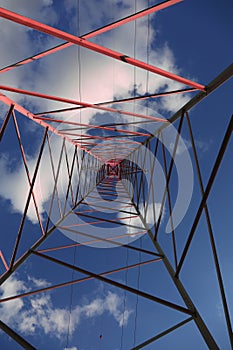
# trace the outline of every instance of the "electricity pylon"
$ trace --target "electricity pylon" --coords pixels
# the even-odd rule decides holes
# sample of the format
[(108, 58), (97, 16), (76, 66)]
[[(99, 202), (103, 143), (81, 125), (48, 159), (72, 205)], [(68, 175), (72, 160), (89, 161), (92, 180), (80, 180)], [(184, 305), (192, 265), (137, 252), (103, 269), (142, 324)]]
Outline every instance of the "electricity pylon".
[[(88, 39), (121, 25), (174, 4), (179, 1), (166, 1), (85, 35), (80, 38), (23, 16), (1, 8), (0, 17), (67, 41), (66, 43), (0, 69), (1, 74), (73, 45), (78, 45), (128, 64), (182, 83), (189, 86), (185, 89), (156, 94), (151, 94), (94, 104), (1, 85), (0, 90), (70, 104), (76, 107), (36, 113), (32, 112), (1, 92), (0, 99), (9, 109), (1, 127), (0, 136), (2, 143), (14, 134), (10, 131), (13, 128), (27, 179), (28, 189), (21, 219), (10, 254), (1, 249), (1, 260), (4, 270), (0, 279), (1, 285), (29, 259), (36, 258), (40, 261), (46, 262), (50, 267), (59, 265), (82, 274), (84, 278), (57, 283), (39, 290), (30, 291), (0, 300), (1, 303), (60, 288), (95, 279), (157, 304), (162, 305), (169, 310), (174, 310), (184, 316), (182, 320), (135, 345), (132, 349), (140, 349), (173, 332), (188, 323), (194, 323), (207, 347), (213, 350), (219, 348), (215, 339), (191, 298), (181, 278), (181, 274), (201, 217), (204, 216), (206, 220), (227, 330), (232, 348), (233, 342), (230, 314), (213, 231), (207, 201), (232, 133), (233, 119), (231, 118), (206, 186), (203, 183), (197, 149), (189, 115), (189, 111), (232, 76), (233, 69), (232, 65), (205, 86), (96, 44), (91, 43)], [(172, 209), (175, 166), (182, 133), (184, 129), (188, 131), (190, 146), (200, 188), (201, 198), (195, 209), (195, 214), (183, 237), (183, 249), (177, 249), (176, 220)], [(113, 269), (100, 272), (83, 267), (64, 258), (57, 257), (54, 252), (67, 252), (75, 247), (86, 246), (104, 248), (116, 247), (139, 253), (141, 257), (137, 263), (120, 266), (116, 263)], [(169, 278), (181, 302), (174, 302), (165, 297), (146, 292), (147, 287), (142, 285), (136, 287), (109, 277), (119, 272), (140, 267), (143, 275), (143, 266), (162, 264), (164, 273)], [(115, 109), (115, 105), (147, 100), (198, 91), (194, 97), (168, 120), (143, 113), (131, 112), (127, 109), (123, 110)], [(131, 118), (129, 122), (93, 125), (56, 117), (59, 113), (84, 110), (89, 108)], [(32, 169), (26, 155), (24, 140), (25, 136), (20, 125), (23, 118), (29, 123), (38, 124), (38, 135), (36, 143), (41, 136), (41, 141), (36, 161)], [(28, 341), (1, 320), (0, 327), (12, 338), (26, 349), (35, 349)], [(163, 248), (163, 218), (165, 206), (169, 212), (171, 249)], [(45, 166), (51, 189), (49, 199), (42, 193), (46, 199), (46, 213), (41, 213), (41, 199), (38, 193), (39, 186), (43, 190)], [(29, 213), (32, 209), (37, 223), (37, 233), (29, 238), (26, 227)], [(159, 204), (156, 198), (156, 178), (159, 170), (157, 166), (158, 160), (163, 171), (164, 179), (159, 190), (161, 194)], [(166, 147), (166, 130), (179, 123), (169, 153)], [(61, 245), (56, 242), (57, 234), (61, 231), (76, 243)], [(143, 123), (149, 122), (153, 129), (136, 129)], [(155, 273), (152, 279), (158, 282), (162, 276)], [(144, 236), (144, 246), (133, 243), (138, 241)], [(42, 246), (48, 239), (50, 246)], [(88, 130), (96, 130), (95, 134), (88, 133)]]

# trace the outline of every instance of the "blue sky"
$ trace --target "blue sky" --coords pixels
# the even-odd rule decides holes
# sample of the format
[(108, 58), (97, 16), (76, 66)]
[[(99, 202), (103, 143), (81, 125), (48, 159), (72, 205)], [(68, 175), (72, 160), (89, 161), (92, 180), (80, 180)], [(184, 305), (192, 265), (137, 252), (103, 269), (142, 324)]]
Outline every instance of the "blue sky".
[[(0, 311), (2, 319), (38, 349), (94, 350), (99, 349), (127, 350), (185, 319), (187, 315), (93, 279), (85, 282), (1, 304)], [(233, 5), (231, 0), (216, 1), (186, 0), (147, 18), (138, 20), (91, 39), (94, 42), (169, 71), (205, 85), (232, 62), (232, 25), (231, 16)], [(182, 88), (182, 85), (162, 77), (146, 73), (87, 50), (72, 47), (1, 75), (0, 84), (93, 103), (132, 96), (138, 94), (161, 92)], [(33, 3), (27, 0), (0, 0), (0, 6), (76, 35), (82, 35), (127, 15), (158, 3), (151, 0), (96, 1), (69, 1), (44, 0)], [(221, 349), (230, 349), (204, 214), (199, 224), (181, 276), (183, 283)], [(21, 159), (12, 119), (1, 143), (0, 168), (1, 173), (0, 194), (0, 218), (1, 222), (0, 249), (6, 260), (10, 261), (11, 253), (29, 188)], [(231, 101), (232, 81), (228, 81), (194, 108), (190, 113), (204, 184), (206, 185), (232, 112)], [(232, 317), (232, 236), (231, 212), (233, 195), (232, 184), (233, 169), (231, 155), (232, 141), (231, 139), (208, 201), (212, 223), (219, 254), (230, 312)], [(0, 289), (1, 298), (85, 277), (81, 274), (32, 255)], [(105, 249), (91, 247), (87, 245), (57, 251), (50, 255), (96, 273), (131, 265), (150, 258), (146, 254), (120, 247)], [(1, 44), (0, 68), (58, 44), (59, 40), (0, 19)], [(113, 274), (110, 278), (142, 290), (180, 305), (184, 305), (161, 262), (157, 262)], [(145, 348), (163, 350), (174, 348), (175, 343), (179, 349), (207, 349), (193, 321)], [(190, 93), (152, 100), (146, 105), (140, 102), (133, 106), (121, 105), (123, 109), (168, 118), (196, 93)], [(30, 170), (32, 174), (42, 138), (43, 129), (16, 111)], [(46, 218), (47, 203), (52, 194), (52, 172), (49, 162), (48, 144), (46, 146), (36, 190), (41, 216)], [(181, 253), (201, 198), (195, 169), (192, 197), (185, 216), (176, 229), (178, 255)], [(1, 92), (35, 113), (69, 106), (69, 105), (20, 95), (0, 90)], [(34, 208), (30, 204), (19, 252), (23, 253), (40, 235)], [(108, 113), (88, 109), (77, 115), (74, 111), (57, 117), (92, 124), (107, 124)], [(168, 207), (166, 202), (159, 239), (168, 257), (172, 259), (171, 234), (165, 232), (169, 218)], [(75, 243), (60, 230), (56, 230), (56, 234), (50, 236), (41, 248)], [(179, 160), (171, 181), (173, 205), (178, 192), (178, 180), (185, 181), (184, 176), (179, 179)], [(1, 331), (0, 336), (0, 348), (6, 350), (21, 348)], [(67, 182), (67, 170), (64, 162), (58, 187), (63, 203)], [(62, 143), (59, 137), (52, 136), (51, 140), (53, 158), (56, 166)], [(155, 249), (146, 235), (132, 243), (136, 247), (151, 250)], [(194, 163), (186, 124), (182, 134), (187, 153)], [(155, 123), (149, 123), (130, 129), (134, 131), (155, 131)], [(109, 121), (116, 122), (134, 121), (134, 117), (109, 115)], [(110, 231), (112, 227), (99, 224), (91, 227), (89, 233)], [(0, 101), (0, 117), (2, 121), (8, 108)], [(145, 166), (145, 178), (150, 179), (148, 172), (149, 164), (148, 159)], [(70, 163), (72, 158), (72, 145), (67, 150)], [(55, 222), (59, 211), (54, 210), (51, 216)], [(158, 211), (161, 199), (161, 192), (156, 199)], [(114, 132), (101, 131), (103, 135), (114, 136)], [(138, 225), (137, 219), (131, 219), (127, 223)], [(106, 217), (114, 217), (114, 213), (106, 211)], [(171, 139), (167, 136), (171, 146), (174, 141), (174, 133)], [(156, 177), (155, 184), (165, 184)], [(157, 159), (162, 163), (161, 149)], [(0, 273), (5, 272), (0, 260)], [(103, 205), (110, 207), (110, 202), (105, 200)], [(92, 201), (89, 197), (87, 207), (91, 207)], [(83, 187), (86, 179), (80, 175)], [(99, 135), (92, 131), (87, 135)], [(81, 151), (77, 152), (81, 163)], [(118, 200), (122, 196), (119, 187)], [(170, 145), (167, 141), (167, 155)], [(140, 140), (135, 137), (129, 140)]]

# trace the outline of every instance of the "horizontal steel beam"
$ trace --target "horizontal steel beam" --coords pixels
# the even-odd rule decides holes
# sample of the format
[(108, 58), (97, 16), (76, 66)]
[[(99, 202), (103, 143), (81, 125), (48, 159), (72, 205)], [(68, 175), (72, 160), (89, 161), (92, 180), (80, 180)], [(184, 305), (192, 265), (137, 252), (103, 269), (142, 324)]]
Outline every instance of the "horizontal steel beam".
[[(135, 113), (130, 112), (122, 110), (112, 108), (108, 107), (104, 107), (93, 104), (87, 102), (83, 102), (61, 97), (35, 92), (23, 89), (16, 88), (8, 86), (0, 85), (0, 90), (3, 90), (16, 93), (32, 96), (59, 102), (82, 106), (99, 110), (101, 110), (113, 113), (126, 115), (136, 117), (142, 118), (150, 120), (157, 122), (167, 122), (167, 120), (166, 119)], [(40, 119), (40, 117), (33, 117), (35, 118)], [(49, 118), (45, 119), (49, 121)]]
[(115, 51), (104, 47), (92, 42), (90, 42), (82, 38), (72, 35), (68, 33), (39, 22), (0, 7), (0, 17), (1, 17), (19, 24), (23, 25), (41, 32), (66, 41), (82, 47), (86, 48), (90, 50), (101, 54), (136, 67), (140, 68), (173, 80), (178, 82), (199, 89), (197, 90), (205, 91), (205, 86), (201, 84), (192, 81), (157, 67), (141, 61), (130, 57), (120, 52)]
[(164, 124), (154, 131), (152, 135), (149, 138), (142, 142), (140, 146), (134, 151), (132, 153), (138, 150), (141, 146), (146, 144), (147, 143), (156, 136), (160, 134), (166, 127), (170, 125), (170, 123), (173, 123), (178, 119), (185, 113), (189, 111), (199, 103), (223, 84), (233, 76), (233, 63), (232, 63), (223, 71), (210, 82), (206, 87), (206, 92), (202, 91), (197, 94), (183, 106), (170, 118), (168, 120), (169, 123)]
[[(46, 116), (45, 118), (41, 117), (36, 117), (36, 119), (52, 122), (59, 123), (59, 124), (74, 125), (85, 127), (85, 129), (98, 129), (110, 131), (113, 131), (121, 133), (126, 133), (134, 135), (143, 136), (148, 136), (151, 134), (138, 132), (134, 131), (131, 131), (127, 129), (117, 129), (113, 127), (104, 126), (98, 125), (86, 124), (77, 122), (69, 121), (65, 121), (61, 119), (47, 118)], [(68, 132), (62, 132), (62, 134), (71, 134)], [(106, 146), (104, 143), (104, 147)]]
[(152, 301), (159, 303), (163, 305), (184, 313), (190, 315), (194, 316), (194, 311), (173, 303), (161, 298), (152, 295), (134, 288), (128, 286), (118, 282), (112, 280), (105, 277), (84, 269), (67, 263), (58, 259), (40, 253), (36, 251), (31, 251), (31, 253), (45, 259), (50, 261), (81, 273), (92, 277), (96, 279), (127, 291), (145, 298)]
[[(36, 123), (40, 125), (45, 128), (48, 128), (49, 131), (57, 135), (58, 135), (64, 139), (69, 142), (93, 156), (90, 150), (86, 149), (86, 147), (85, 147), (80, 144), (79, 144), (70, 138), (66, 135), (60, 132), (59, 131), (58, 129), (54, 128), (51, 124), (47, 123), (42, 120), (38, 119), (35, 118), (34, 114), (16, 102), (0, 92), (0, 100), (4, 103), (9, 106), (13, 105), (15, 110), (17, 111), (28, 118), (32, 120)], [(100, 157), (96, 156), (93, 157), (100, 159), (98, 160), (102, 161)]]
[[(185, 88), (187, 89), (182, 89), (169, 91), (158, 93), (148, 94), (137, 96), (126, 98), (115, 100), (111, 100), (97, 103), (93, 104), (97, 106), (112, 104), (116, 104), (120, 103), (131, 102), (141, 100), (151, 99), (169, 96), (169, 95), (173, 95), (198, 91), (198, 89), (192, 88)], [(72, 107), (70, 108), (65, 108), (47, 111), (43, 112), (35, 113), (35, 116), (41, 116), (47, 114), (59, 113), (68, 112), (75, 110), (78, 110), (83, 109), (88, 107)]]
[[(21, 294), (15, 295), (1, 299), (0, 300), (0, 304), (20, 298), (21, 298), (49, 291), (59, 288), (74, 284), (85, 282), (93, 279), (93, 277), (84, 277), (86, 278), (82, 278), (54, 285), (52, 285), (32, 291), (26, 292)], [(114, 270), (106, 271), (100, 274), (101, 276), (105, 276), (113, 274), (131, 269), (135, 268), (135, 267), (147, 265), (152, 263), (161, 261), (162, 258), (155, 258), (155, 259), (144, 261), (143, 262), (130, 265), (115, 269)]]
[[(109, 24), (98, 29), (81, 36), (82, 39), (89, 39), (101, 34), (102, 34), (115, 28), (150, 14), (154, 13), (171, 6), (184, 0), (167, 0), (155, 5), (131, 15)], [(59, 51), (74, 45), (73, 43), (67, 42), (44, 51), (31, 57), (29, 57), (20, 61), (10, 65), (1, 69), (0, 70), (0, 74), (11, 70), (15, 68), (26, 64), (42, 58)]]

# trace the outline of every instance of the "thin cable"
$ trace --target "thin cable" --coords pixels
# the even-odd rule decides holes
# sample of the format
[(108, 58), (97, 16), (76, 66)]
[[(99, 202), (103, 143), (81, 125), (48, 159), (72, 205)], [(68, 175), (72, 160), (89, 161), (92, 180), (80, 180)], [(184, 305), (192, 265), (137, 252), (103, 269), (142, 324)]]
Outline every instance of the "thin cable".
[[(139, 297), (137, 294), (136, 301), (135, 311), (134, 328), (134, 337), (133, 346), (134, 348), (136, 344), (137, 326), (138, 308)], [(141, 252), (139, 252), (139, 264), (138, 268), (137, 285), (137, 290), (141, 289), (140, 288), (140, 284), (141, 268)], [(142, 248), (142, 236), (140, 239), (140, 248)]]
[[(120, 350), (122, 350), (123, 345), (124, 331), (125, 314), (126, 308), (126, 290), (124, 291), (124, 295), (123, 312), (122, 324), (121, 331), (121, 339)], [(129, 251), (127, 248), (126, 253), (126, 265), (128, 268), (129, 258)], [(126, 269), (125, 276), (125, 284), (127, 287), (128, 283), (128, 269)], [(131, 223), (131, 219), (130, 217), (130, 221), (129, 224)], [(131, 217), (131, 215), (129, 216)]]
[[(120, 350), (122, 350), (123, 343), (124, 331), (125, 316), (126, 306), (126, 289), (124, 292), (123, 315), (122, 322), (121, 337), (121, 341)], [(129, 249), (127, 249), (126, 252), (126, 265), (128, 268), (129, 264)], [(125, 276), (125, 281), (126, 287), (128, 284), (128, 269), (126, 269)], [(129, 221), (129, 228), (131, 224), (131, 212), (132, 206), (130, 206), (129, 210), (130, 214)], [(128, 238), (128, 245), (129, 243), (129, 236)]]
[[(124, 297), (123, 316), (122, 324), (121, 339), (121, 343), (120, 350), (122, 350), (123, 343), (124, 329), (125, 316), (126, 304), (126, 291), (124, 291)], [(134, 21), (134, 35), (133, 52), (134, 60), (136, 56), (136, 34), (137, 30), (136, 25), (136, 21)], [(133, 95), (135, 98), (136, 92), (136, 69), (134, 66), (133, 73)], [(126, 257), (126, 266), (128, 266), (129, 258), (129, 252), (127, 248)], [(125, 283), (127, 286), (128, 280), (128, 270), (127, 268), (125, 275)], [(137, 4), (137, 0), (134, 0), (134, 13), (136, 13)], [(133, 103), (133, 113), (135, 113), (135, 100)], [(131, 223), (131, 206), (130, 209), (130, 213), (129, 226)], [(135, 116), (133, 116), (133, 122), (135, 122)], [(133, 129), (135, 128), (135, 124), (133, 124)]]
[[(82, 47), (78, 46), (78, 80), (79, 96), (79, 100), (82, 101), (82, 93), (81, 91), (82, 85), (81, 66), (81, 48)], [(78, 18), (78, 22), (77, 35), (80, 36), (80, 2), (81, 1), (77, 0)], [(80, 124), (82, 124), (82, 111), (80, 108), (79, 115)], [(81, 130), (81, 141), (80, 143), (82, 147), (82, 128)]]
[[(66, 344), (66, 348), (68, 348), (69, 344), (69, 340), (71, 321), (72, 310), (73, 298), (73, 287), (74, 289), (73, 283), (70, 288), (70, 300), (69, 311), (68, 326)], [(81, 102), (81, 68), (80, 49), (80, 45), (78, 48), (78, 69), (79, 75), (78, 79), (79, 89), (79, 98)], [(77, 8), (78, 14), (77, 19), (78, 17), (77, 32), (78, 37), (80, 34), (80, 2), (81, 1), (77, 0)], [(75, 246), (74, 249), (73, 262), (73, 266), (75, 266), (76, 262), (76, 256), (77, 246)], [(72, 270), (72, 274), (71, 279), (73, 282), (74, 278), (75, 270)], [(81, 109), (80, 111), (80, 125), (81, 123)], [(82, 130), (81, 132), (81, 145), (82, 143)]]
[[(136, 345), (137, 326), (138, 310), (139, 297), (137, 294), (136, 301), (135, 311), (134, 328), (134, 334), (133, 347), (137, 346)], [(146, 62), (149, 63), (149, 45), (150, 25), (150, 18), (148, 14), (147, 19), (147, 38), (146, 42), (147, 48), (147, 53)], [(141, 289), (140, 288), (140, 284), (141, 266), (141, 252), (139, 252), (139, 264), (138, 268), (137, 285), (137, 290)], [(150, 93), (149, 92), (149, 73), (147, 70), (146, 81), (146, 94)], [(146, 113), (148, 113), (148, 98), (146, 101)], [(140, 247), (142, 250), (142, 236), (140, 239)], [(150, 0), (148, 0), (147, 8), (148, 7), (149, 9), (150, 4)]]
[[(137, 25), (136, 27), (137, 20), (135, 20), (134, 23), (134, 46), (133, 50), (134, 50), (133, 54), (134, 60), (136, 57), (136, 43), (137, 29)], [(135, 98), (136, 96), (136, 67), (134, 67), (133, 84), (133, 97)], [(136, 13), (137, 4), (137, 0), (135, 0), (134, 3), (134, 13)], [(135, 100), (133, 102), (133, 113), (135, 113)], [(135, 115), (133, 118), (133, 122), (135, 122)], [(136, 129), (134, 126), (133, 128), (134, 132)]]
[[(150, 44), (149, 46), (150, 30), (150, 15), (148, 15), (147, 18), (147, 39), (146, 43), (147, 47), (147, 52), (146, 63), (149, 64)], [(149, 71), (147, 71), (146, 74), (146, 94), (149, 94)], [(148, 113), (148, 109), (149, 99), (146, 99), (146, 113)], [(148, 0), (148, 9), (150, 5), (150, 0)]]
[[(71, 321), (72, 310), (73, 298), (73, 283), (70, 288), (70, 298), (69, 311), (68, 326), (66, 342), (66, 348), (68, 348), (69, 344), (69, 340)], [(73, 266), (75, 266), (76, 262), (76, 254), (77, 246), (75, 246), (74, 249), (73, 262)], [(72, 273), (71, 279), (73, 282), (74, 278), (75, 271), (73, 268)]]
[[(82, 100), (82, 70), (81, 61), (82, 63), (81, 56), (81, 48), (82, 47), (78, 46), (77, 60), (78, 70), (78, 96), (80, 100), (81, 102)], [(78, 21), (77, 26), (77, 35), (80, 36), (81, 29), (80, 24), (80, 17), (81, 19), (80, 13), (81, 11), (80, 0), (77, 0), (77, 9), (78, 13), (77, 17)], [(79, 168), (79, 177), (82, 176), (82, 171), (83, 159), (85, 165), (84, 152), (83, 150), (81, 166)], [(82, 148), (83, 142), (83, 130), (81, 127), (80, 134), (80, 144)], [(82, 123), (82, 109), (80, 109), (79, 114), (79, 121), (81, 125)], [(80, 194), (82, 197), (82, 187), (80, 190)]]

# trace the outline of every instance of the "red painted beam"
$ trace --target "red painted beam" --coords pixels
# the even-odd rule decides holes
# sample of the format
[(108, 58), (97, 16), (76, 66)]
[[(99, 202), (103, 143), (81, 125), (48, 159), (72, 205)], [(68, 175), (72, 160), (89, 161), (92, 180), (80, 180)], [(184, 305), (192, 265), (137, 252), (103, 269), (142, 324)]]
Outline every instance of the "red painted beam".
[[(131, 102), (141, 100), (145, 100), (151, 98), (157, 98), (171, 95), (185, 93), (194, 92), (198, 90), (198, 89), (191, 88), (188, 88), (184, 89), (176, 90), (164, 92), (151, 94), (147, 94), (140, 96), (131, 97), (117, 100), (111, 100), (98, 103), (95, 103), (95, 105), (99, 106), (103, 105), (114, 104), (129, 102)], [(35, 113), (36, 116), (41, 116), (47, 114), (61, 113), (66, 112), (83, 109), (87, 107), (72, 107), (70, 108), (66, 108), (54, 110), (39, 112), (41, 113)]]
[[(184, 0), (168, 0), (158, 4), (157, 4), (144, 10), (138, 12), (105, 26), (82, 36), (80, 37), (84, 39), (89, 39), (113, 29), (120, 26), (150, 14), (166, 8), (171, 6)], [(26, 64), (42, 58), (46, 56), (64, 49), (74, 45), (72, 42), (67, 42), (40, 53), (31, 57), (27, 58), (9, 66), (5, 67), (0, 70), (0, 74), (11, 70), (15, 68)]]
[[(58, 284), (32, 291), (8, 297), (5, 298), (0, 300), (0, 303), (2, 303), (10, 301), (28, 296), (34, 295), (38, 293), (50, 291), (58, 288), (63, 287), (74, 284), (88, 281), (93, 279), (93, 277), (86, 277), (82, 278)], [(153, 259), (137, 263), (132, 265), (121, 267), (117, 269), (112, 270), (101, 273), (100, 276), (105, 276), (117, 273), (123, 271), (135, 268), (135, 267), (142, 266), (152, 263), (161, 261), (162, 259), (161, 257)]]
[[(38, 252), (42, 253), (46, 252), (55, 251), (63, 249), (65, 249), (81, 246), (86, 244), (90, 244), (96, 243), (103, 242), (103, 239), (100, 238), (96, 239), (90, 240), (89, 241), (85, 241), (81, 243), (75, 243), (73, 244), (60, 246), (43, 249), (38, 250)], [(125, 234), (121, 234), (123, 235), (117, 235), (112, 237), (108, 237), (104, 238), (105, 241), (110, 241), (109, 243), (115, 239), (125, 238)], [(132, 233), (127, 233), (127, 237), (129, 236), (140, 235), (138, 236), (143, 235), (147, 232), (146, 231), (145, 229), (144, 231)], [(148, 251), (148, 254), (154, 254), (154, 252), (152, 252)], [(128, 206), (124, 206), (123, 209), (124, 207), (128, 208)], [(114, 244), (117, 242), (111, 242)], [(62, 226), (59, 227), (62, 228)], [(92, 204), (93, 206), (93, 203)]]
[(96, 125), (87, 124), (75, 122), (67, 121), (65, 121), (61, 119), (47, 118), (46, 116), (45, 118), (41, 117), (35, 117), (35, 119), (44, 120), (57, 123), (72, 125), (83, 126), (87, 128), (88, 129), (100, 129), (122, 133), (128, 133), (133, 135), (144, 136), (150, 136), (150, 134), (131, 131), (123, 129), (116, 129), (112, 127), (108, 127)]
[(3, 90), (17, 93), (41, 98), (55, 101), (60, 102), (78, 105), (91, 108), (105, 111), (113, 113), (122, 114), (135, 117), (138, 117), (151, 120), (157, 122), (167, 122), (167, 120), (166, 119), (143, 115), (144, 114), (133, 113), (108, 107), (97, 106), (97, 105), (85, 102), (78, 101), (70, 99), (40, 93), (11, 87), (7, 86), (0, 85), (0, 90)]
[[(86, 141), (87, 140), (96, 139), (104, 141), (108, 141), (110, 140), (114, 142), (115, 141), (111, 138), (113, 137), (104, 137), (82, 134), (74, 134), (75, 136), (79, 136), (80, 138), (79, 140), (85, 143)], [(132, 141), (125, 139), (121, 139), (117, 138), (117, 143), (132, 144), (136, 145), (140, 145), (141, 143), (137, 141)], [(105, 142), (105, 146), (106, 145), (110, 143)], [(60, 132), (64, 133), (65, 132), (60, 130)], [(88, 142), (88, 143), (92, 144), (92, 142)], [(68, 134), (70, 135), (69, 131)]]
[(116, 147), (112, 147), (107, 149), (107, 150), (104, 149), (104, 145), (101, 149), (97, 150), (92, 150), (93, 152), (93, 154), (99, 154), (103, 156), (105, 155), (109, 155), (109, 156), (113, 154), (115, 159), (116, 155), (120, 154), (121, 155), (129, 153), (129, 151), (136, 149), (134, 148), (123, 149), (119, 148), (119, 149), (116, 153), (115, 150)]
[(0, 7), (0, 17), (4, 18), (44, 33), (66, 41), (74, 44), (80, 46), (84, 47), (93, 51), (126, 63), (165, 77), (189, 86), (191, 86), (200, 90), (205, 91), (205, 86), (162, 69), (155, 66), (150, 65), (146, 63), (127, 56), (120, 52), (115, 51), (104, 47), (68, 33), (39, 22), (26, 17)]
[[(153, 13), (171, 6), (183, 1), (184, 0), (167, 0), (143, 10), (140, 11), (134, 14), (128, 16), (122, 19), (112, 23), (100, 29), (95, 32), (96, 33), (95, 35), (98, 35), (103, 33), (107, 31), (118, 27), (122, 25), (138, 19)], [(89, 35), (85, 36), (85, 39), (88, 39), (93, 36)]]
[(7, 271), (9, 270), (8, 264), (7, 264), (5, 259), (1, 250), (0, 251), (0, 257), (4, 266)]
[[(38, 124), (45, 128), (48, 128), (49, 131), (61, 137), (74, 145), (76, 145), (81, 149), (92, 155), (91, 151), (88, 150), (80, 144), (76, 142), (67, 136), (58, 131), (58, 130), (42, 120), (36, 119), (33, 113), (32, 113), (17, 103), (13, 100), (4, 95), (5, 94), (0, 93), (0, 101), (1, 101), (7, 105), (9, 106), (13, 105), (14, 106), (14, 110), (18, 110), (17, 111)], [(103, 160), (99, 157), (95, 156), (95, 158), (97, 158), (102, 161)]]

